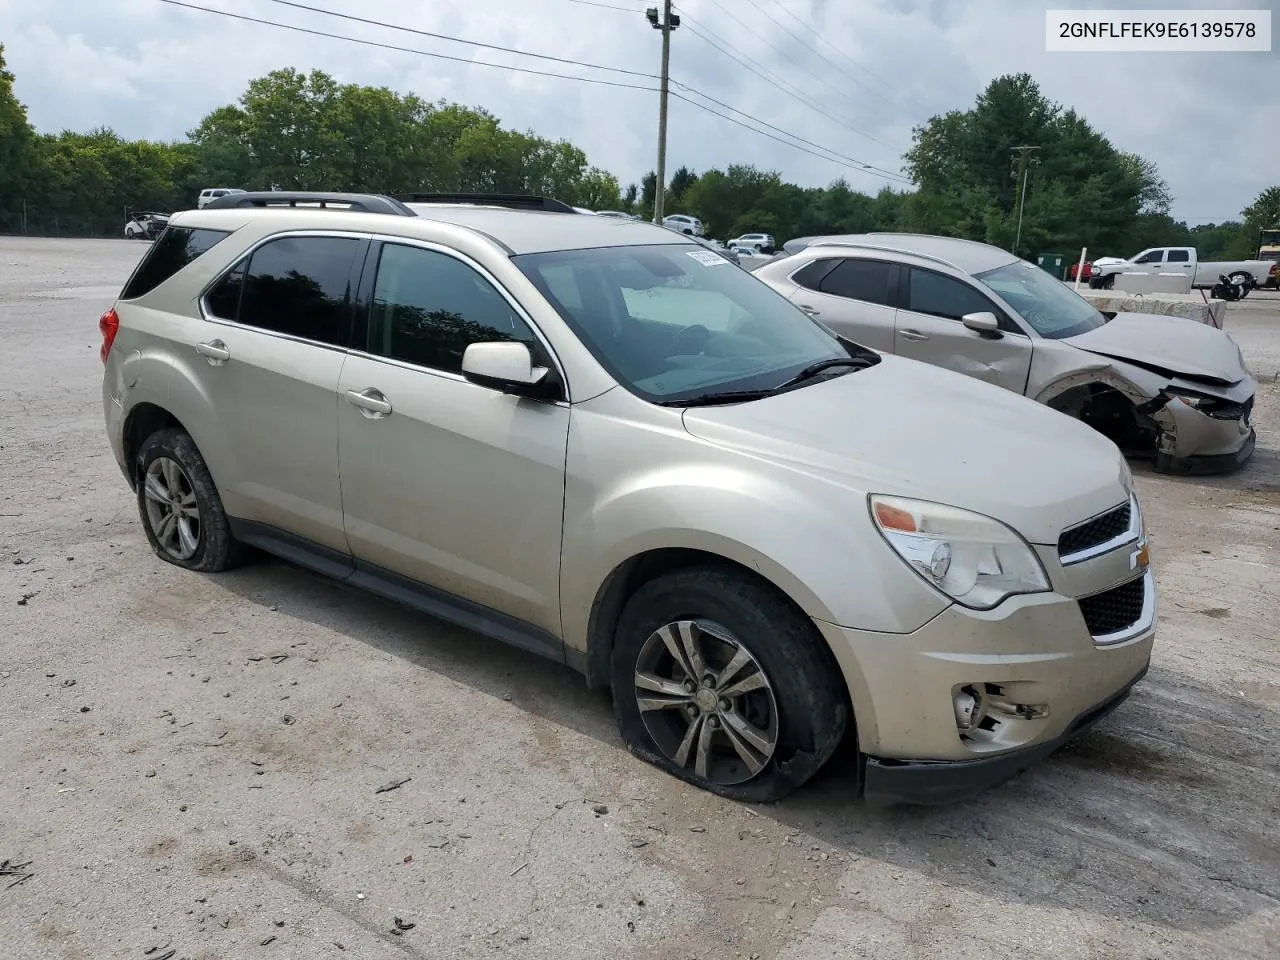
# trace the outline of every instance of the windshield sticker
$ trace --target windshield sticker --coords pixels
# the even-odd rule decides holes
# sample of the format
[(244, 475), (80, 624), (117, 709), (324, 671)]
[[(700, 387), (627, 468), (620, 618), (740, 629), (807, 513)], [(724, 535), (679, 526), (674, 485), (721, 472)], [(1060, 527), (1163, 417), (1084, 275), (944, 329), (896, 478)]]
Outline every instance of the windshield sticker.
[(708, 267), (729, 263), (729, 261), (715, 252), (704, 250), (687, 252), (688, 256)]

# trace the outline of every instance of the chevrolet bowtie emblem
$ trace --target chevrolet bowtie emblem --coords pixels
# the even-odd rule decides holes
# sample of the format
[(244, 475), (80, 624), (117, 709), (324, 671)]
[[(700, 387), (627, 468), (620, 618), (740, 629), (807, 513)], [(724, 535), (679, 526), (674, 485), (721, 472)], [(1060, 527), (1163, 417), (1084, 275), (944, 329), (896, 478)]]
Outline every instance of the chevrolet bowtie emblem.
[(1134, 552), (1130, 556), (1130, 570), (1139, 569), (1146, 570), (1150, 563), (1149, 546), (1144, 540)]

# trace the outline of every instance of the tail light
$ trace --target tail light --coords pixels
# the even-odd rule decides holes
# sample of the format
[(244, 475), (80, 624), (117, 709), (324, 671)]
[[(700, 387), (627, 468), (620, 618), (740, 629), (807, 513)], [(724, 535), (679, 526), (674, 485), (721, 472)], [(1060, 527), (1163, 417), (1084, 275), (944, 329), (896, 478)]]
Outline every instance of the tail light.
[(100, 359), (105, 364), (109, 353), (119, 329), (119, 318), (113, 307), (107, 310), (101, 317), (99, 321), (99, 327), (102, 337), (102, 344), (100, 350)]

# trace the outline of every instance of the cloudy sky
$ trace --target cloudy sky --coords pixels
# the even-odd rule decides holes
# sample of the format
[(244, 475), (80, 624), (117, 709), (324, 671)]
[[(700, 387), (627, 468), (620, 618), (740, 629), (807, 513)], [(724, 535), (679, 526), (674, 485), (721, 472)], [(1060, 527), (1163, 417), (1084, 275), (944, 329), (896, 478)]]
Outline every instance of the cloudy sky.
[[(1280, 175), (1280, 47), (1269, 53), (1046, 53), (1044, 11), (1049, 8), (1278, 8), (1277, 0), (1076, 2), (1069, 0), (678, 0), (683, 23), (672, 39), (672, 90), (746, 123), (742, 113), (839, 155), (843, 160), (819, 159), (675, 99), (671, 105), (668, 169), (751, 163), (805, 185), (824, 184), (843, 174), (854, 187), (874, 192), (886, 181), (862, 169), (863, 163), (897, 174), (913, 126), (947, 109), (968, 107), (987, 81), (1000, 74), (1029, 71), (1050, 98), (1077, 108), (1118, 147), (1154, 159), (1175, 193), (1174, 215), (1195, 222), (1232, 218)], [(305, 5), (439, 34), (619, 69), (609, 72), (520, 56), (307, 11), (279, 0), (182, 0), (193, 5), (420, 51), (400, 52), (215, 15), (156, 0), (0, 0), (0, 41), (33, 125), (45, 132), (108, 125), (127, 137), (178, 138), (214, 107), (236, 100), (249, 80), (277, 67), (320, 68), (340, 79), (486, 107), (513, 127), (573, 141), (626, 184), (655, 166), (657, 95), (647, 90), (531, 75), (421, 53), (652, 87), (660, 58), (660, 35), (644, 21), (645, 0), (297, 0)]]

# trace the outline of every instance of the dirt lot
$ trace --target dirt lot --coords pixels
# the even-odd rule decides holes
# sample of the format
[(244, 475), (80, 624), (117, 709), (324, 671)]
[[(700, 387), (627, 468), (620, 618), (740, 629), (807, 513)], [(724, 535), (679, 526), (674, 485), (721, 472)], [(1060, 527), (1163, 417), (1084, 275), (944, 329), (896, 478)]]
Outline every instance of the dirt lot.
[(1221, 480), (1139, 477), (1162, 595), (1154, 666), (1131, 700), (1085, 740), (1009, 784), (961, 806), (937, 810), (871, 809), (851, 800), (848, 769), (833, 769), (782, 806), (750, 809), (697, 792), (637, 762), (619, 743), (608, 702), (570, 672), (268, 559), (221, 577), (187, 574), (152, 557), (102, 431), (97, 321), (144, 247), (125, 241), (0, 241), (0, 860), (31, 865), (0, 879), (0, 940), (12, 958), (548, 958), (1001, 958), (1273, 958), (1280, 955), (1280, 297), (1231, 305), (1226, 321), (1263, 384), (1257, 410), (1259, 452), (1244, 473)]

